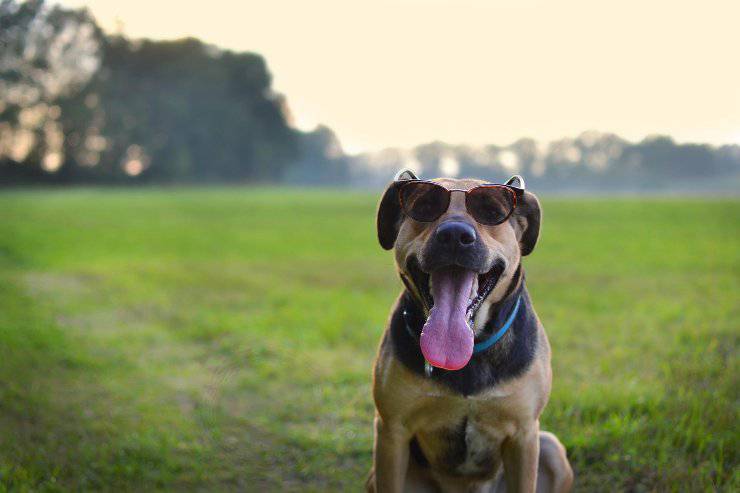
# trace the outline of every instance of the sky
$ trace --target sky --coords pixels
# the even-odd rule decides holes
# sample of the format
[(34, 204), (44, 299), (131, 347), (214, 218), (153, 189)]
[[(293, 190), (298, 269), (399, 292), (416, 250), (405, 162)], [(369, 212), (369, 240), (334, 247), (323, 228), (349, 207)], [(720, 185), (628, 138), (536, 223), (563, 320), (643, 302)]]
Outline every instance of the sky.
[(669, 134), (680, 142), (740, 143), (740, 27), (740, 2), (735, 0), (673, 1), (515, 0), (209, 0), (203, 3), (187, 0), (61, 0), (65, 6), (87, 6), (106, 30), (137, 38), (170, 39), (193, 36), (223, 48), (263, 54), (274, 77), (274, 87), (286, 96), (297, 127), (308, 130), (320, 123), (334, 129), (347, 152), (355, 152), (399, 146), (408, 147), (435, 140), (458, 144), (507, 144), (521, 137), (531, 137), (544, 142), (593, 130), (612, 132), (635, 141), (648, 135)]

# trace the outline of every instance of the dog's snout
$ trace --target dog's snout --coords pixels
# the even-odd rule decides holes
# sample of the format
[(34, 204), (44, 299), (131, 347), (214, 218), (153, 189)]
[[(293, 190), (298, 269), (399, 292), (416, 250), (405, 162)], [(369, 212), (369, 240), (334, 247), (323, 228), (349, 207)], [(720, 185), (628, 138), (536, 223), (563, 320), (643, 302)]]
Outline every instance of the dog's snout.
[(451, 218), (438, 225), (426, 243), (420, 259), (422, 269), (426, 272), (445, 267), (456, 266), (480, 272), (485, 271), (485, 263), (488, 257), (485, 245), (473, 224), (464, 220)]
[(475, 228), (471, 225), (465, 222), (459, 221), (449, 221), (440, 225), (436, 230), (434, 240), (441, 245), (456, 248), (466, 248), (471, 246), (475, 243), (477, 236)]

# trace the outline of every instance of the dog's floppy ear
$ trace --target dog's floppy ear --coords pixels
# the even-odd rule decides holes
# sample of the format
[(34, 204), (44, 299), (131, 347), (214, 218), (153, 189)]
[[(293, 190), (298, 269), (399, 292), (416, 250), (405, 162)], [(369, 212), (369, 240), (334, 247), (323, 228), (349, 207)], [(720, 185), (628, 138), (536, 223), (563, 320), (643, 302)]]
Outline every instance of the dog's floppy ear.
[(508, 180), (505, 184), (517, 189), (517, 205), (512, 217), (518, 226), (517, 231), (517, 235), (519, 239), (521, 254), (523, 256), (529, 255), (534, 249), (539, 236), (541, 219), (541, 209), (539, 201), (534, 194), (525, 190), (525, 185), (524, 180), (520, 175), (515, 175)]
[(399, 231), (401, 218), (401, 213), (399, 195), (399, 190), (404, 181), (418, 179), (412, 171), (407, 169), (403, 169), (396, 174), (393, 181), (386, 189), (379, 203), (376, 220), (378, 239), (380, 244), (384, 249), (388, 250), (392, 249)]

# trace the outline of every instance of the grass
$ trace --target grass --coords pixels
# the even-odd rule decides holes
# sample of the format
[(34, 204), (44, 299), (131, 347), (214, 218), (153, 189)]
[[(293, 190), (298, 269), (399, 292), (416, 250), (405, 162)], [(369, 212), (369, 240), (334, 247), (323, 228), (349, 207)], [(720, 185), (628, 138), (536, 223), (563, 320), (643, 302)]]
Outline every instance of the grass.
[[(371, 462), (373, 408), (369, 392), (370, 366), (390, 306), (400, 287), (389, 254), (378, 247), (374, 234), (375, 195), (338, 192), (228, 188), (220, 189), (15, 191), (0, 193), (0, 491), (139, 490), (358, 491)], [(554, 390), (541, 422), (567, 445), (581, 491), (737, 491), (740, 486), (738, 462), (738, 333), (740, 281), (740, 202), (670, 199), (544, 199), (545, 225), (539, 246), (525, 262), (532, 297), (553, 344)]]

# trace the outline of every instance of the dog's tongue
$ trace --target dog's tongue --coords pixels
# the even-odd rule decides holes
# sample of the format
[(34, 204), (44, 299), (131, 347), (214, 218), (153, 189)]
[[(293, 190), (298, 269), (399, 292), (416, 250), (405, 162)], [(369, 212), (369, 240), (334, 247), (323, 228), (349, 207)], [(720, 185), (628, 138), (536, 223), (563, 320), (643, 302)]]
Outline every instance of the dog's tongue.
[(449, 370), (457, 370), (465, 366), (472, 356), (474, 339), (473, 333), (466, 320), (466, 312), (475, 272), (458, 269), (447, 269), (431, 273), (431, 286), (434, 303), (429, 316), (423, 328), (420, 340), (420, 344), (422, 352), (427, 361), (434, 366)]

